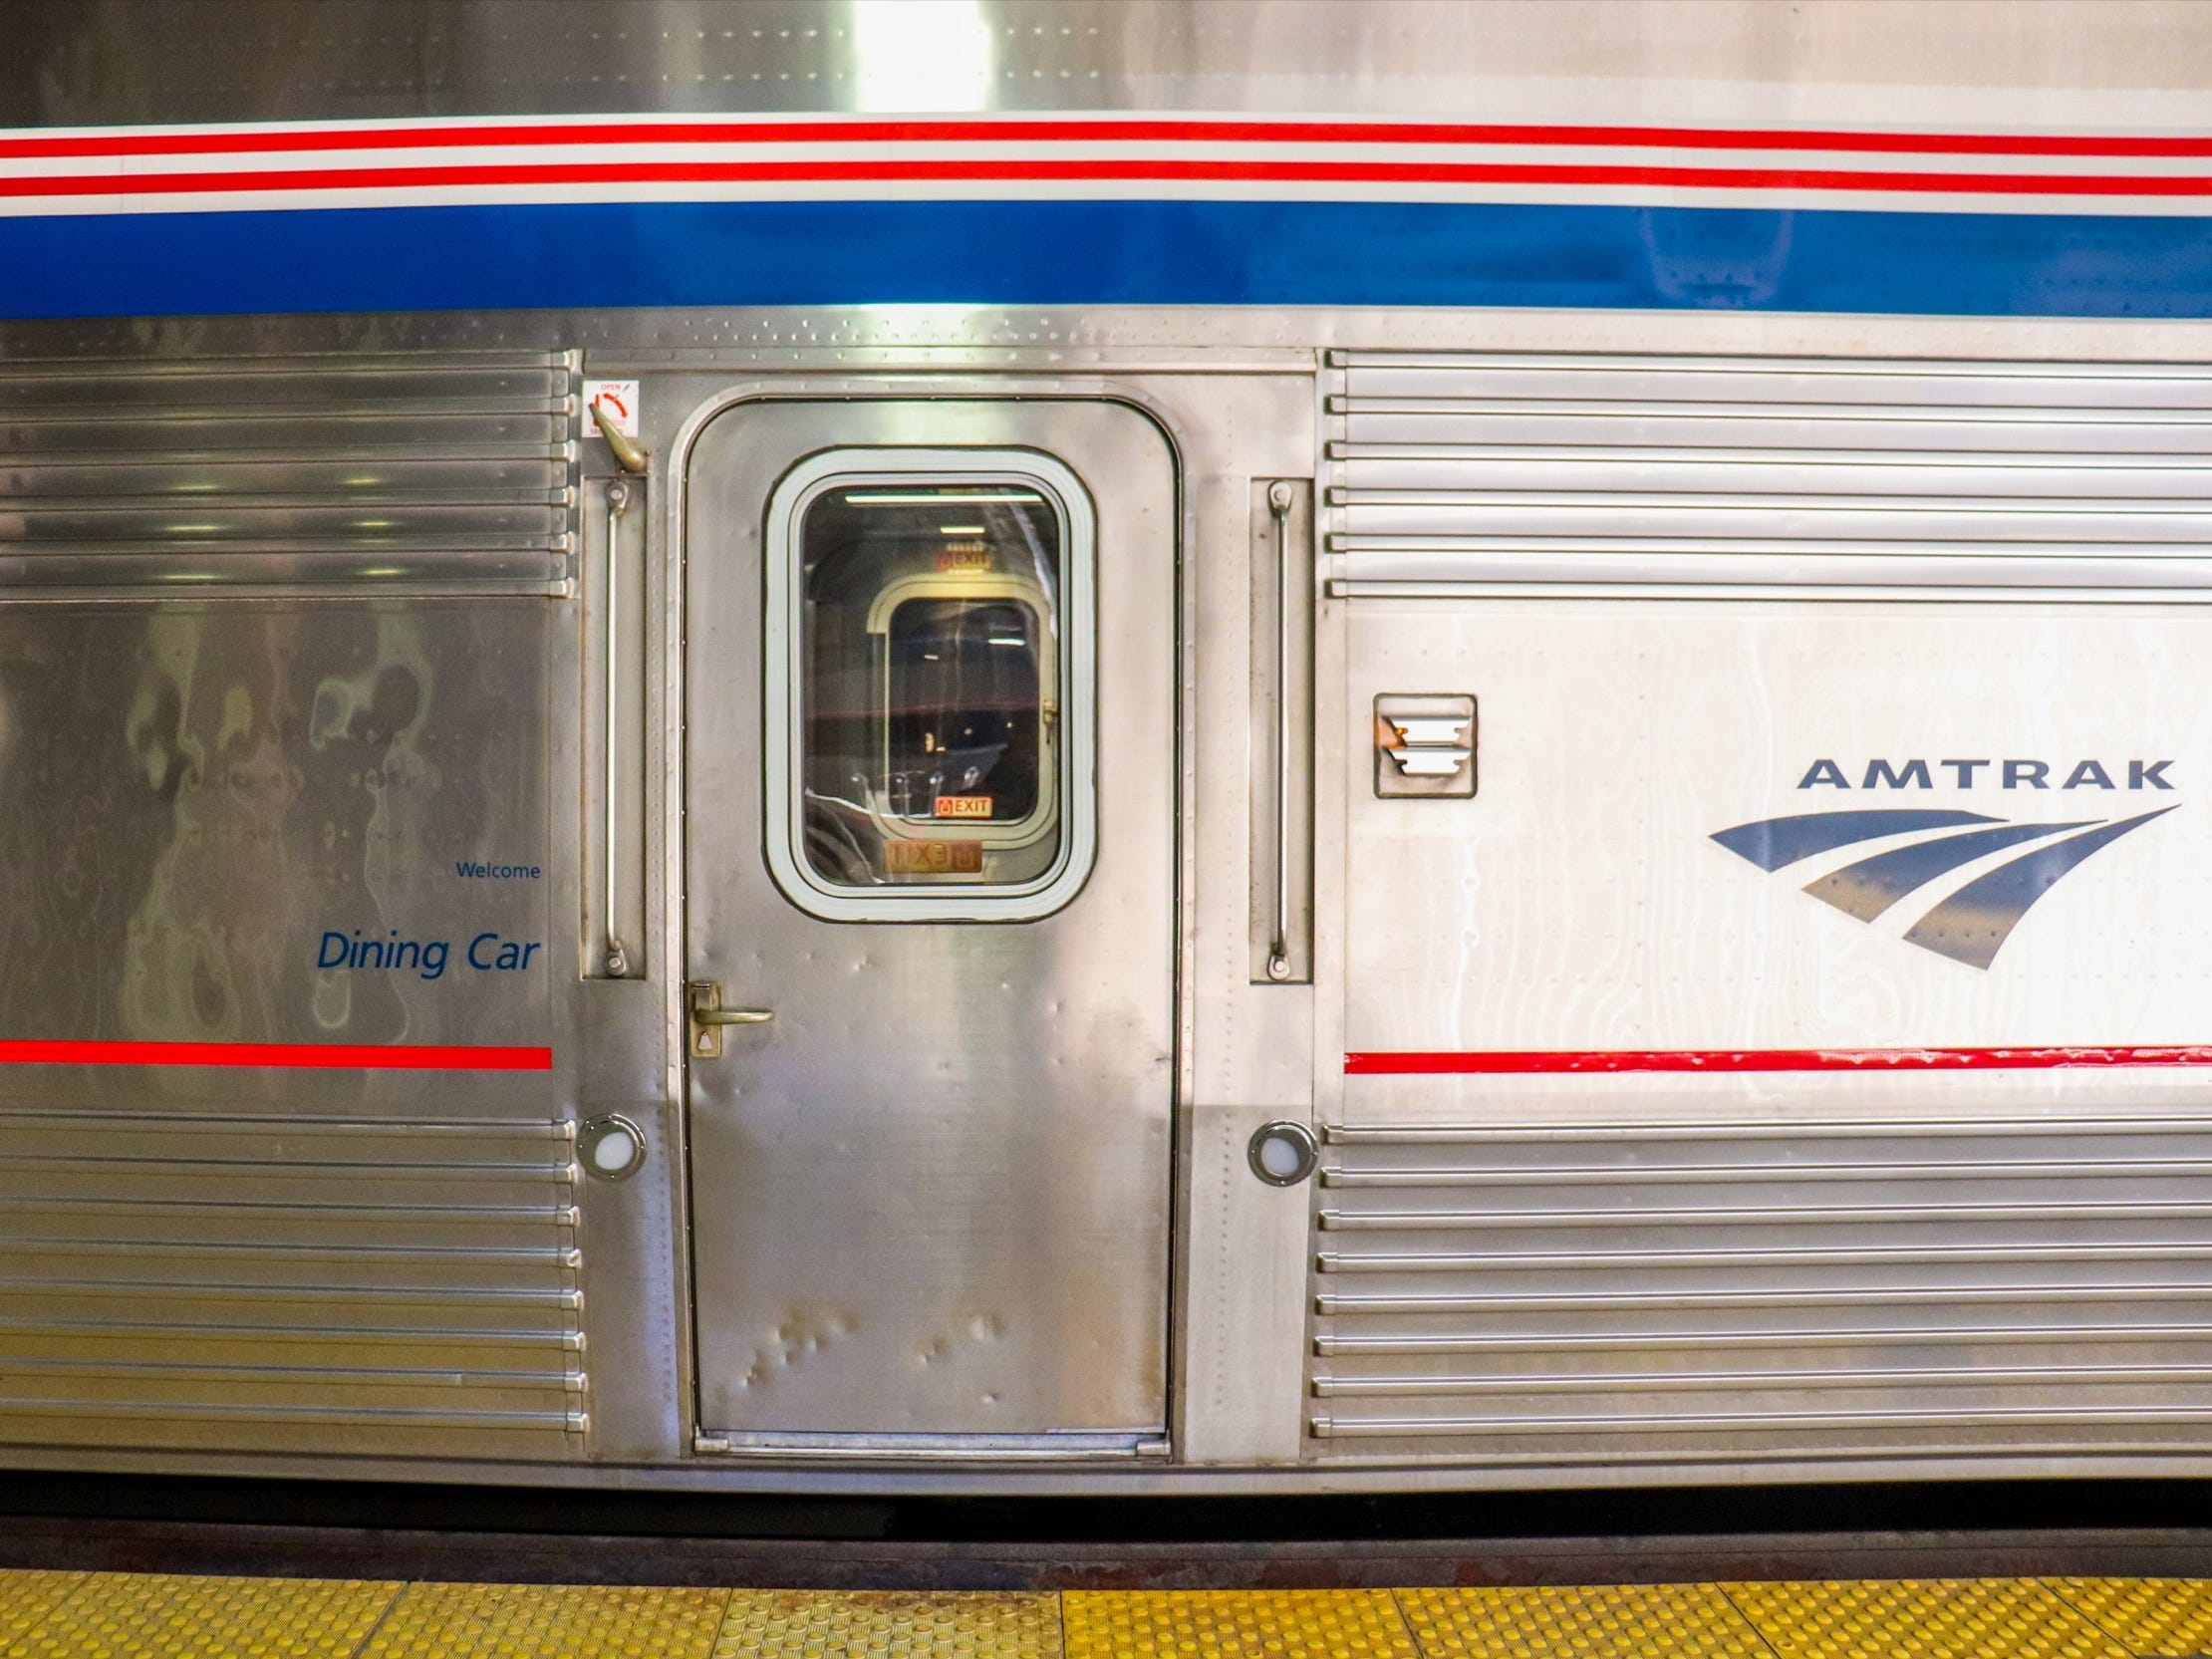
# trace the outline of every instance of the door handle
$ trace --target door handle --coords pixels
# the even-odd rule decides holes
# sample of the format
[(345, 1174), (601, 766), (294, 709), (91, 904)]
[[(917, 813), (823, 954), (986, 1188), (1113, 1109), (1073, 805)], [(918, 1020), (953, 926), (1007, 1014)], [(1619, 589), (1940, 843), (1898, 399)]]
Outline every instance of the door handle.
[(1286, 981), (1293, 970), (1289, 957), (1291, 824), (1289, 800), (1292, 762), (1291, 668), (1294, 626), (1293, 567), (1289, 517), (1296, 493), (1287, 480), (1271, 482), (1265, 499), (1275, 532), (1277, 567), (1276, 726), (1274, 753), (1276, 764), (1274, 885), (1272, 923), (1266, 970), (1269, 980)]
[(605, 625), (604, 847), (604, 965), (607, 977), (628, 977), (630, 962), (618, 929), (618, 865), (620, 764), (618, 688), (620, 683), (619, 572), (620, 521), (631, 500), (632, 487), (626, 479), (614, 479), (606, 488)]
[(721, 1006), (721, 986), (717, 980), (690, 981), (688, 992), (691, 1039), (690, 1051), (696, 1058), (717, 1058), (722, 1054), (721, 1028), (726, 1026), (763, 1024), (773, 1020), (773, 1010), (754, 1008), (730, 1008)]

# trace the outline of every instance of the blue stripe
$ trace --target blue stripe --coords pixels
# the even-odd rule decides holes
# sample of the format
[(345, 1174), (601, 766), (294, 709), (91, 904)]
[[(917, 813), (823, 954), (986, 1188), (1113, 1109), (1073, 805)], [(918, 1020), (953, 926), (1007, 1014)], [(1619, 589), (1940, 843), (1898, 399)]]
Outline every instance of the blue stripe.
[(1906, 941), (1972, 967), (1986, 969), (2030, 908), (2074, 867), (2124, 834), (2178, 808), (2167, 807), (2080, 833), (2008, 862), (1968, 884), (1929, 911), (1903, 936)]
[(1794, 815), (1744, 824), (1713, 833), (1710, 839), (1770, 873), (1813, 855), (1888, 835), (1996, 822), (1986, 815), (1950, 809), (1859, 809)]
[(19, 317), (475, 309), (894, 304), (1473, 306), (1743, 309), (1926, 314), (2212, 317), (2212, 218), (1342, 202), (1081, 201), (864, 202), (535, 205), (37, 217), (0, 220), (0, 315)]
[(1806, 885), (1802, 891), (1862, 921), (1872, 922), (1907, 894), (1982, 856), (2023, 842), (2088, 827), (2095, 819), (2063, 823), (2013, 824), (1920, 842), (1864, 859)]

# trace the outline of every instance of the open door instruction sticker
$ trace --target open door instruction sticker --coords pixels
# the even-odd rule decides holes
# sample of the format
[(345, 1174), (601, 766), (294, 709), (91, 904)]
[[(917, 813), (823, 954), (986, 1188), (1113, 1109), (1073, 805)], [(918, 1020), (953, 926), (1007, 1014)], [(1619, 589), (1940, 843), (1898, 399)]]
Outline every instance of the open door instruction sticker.
[(977, 841), (938, 842), (888, 840), (883, 847), (886, 872), (894, 874), (980, 874), (983, 863), (983, 847)]
[(640, 383), (636, 380), (587, 380), (583, 388), (586, 409), (597, 406), (604, 419), (624, 436), (634, 438), (639, 437)]

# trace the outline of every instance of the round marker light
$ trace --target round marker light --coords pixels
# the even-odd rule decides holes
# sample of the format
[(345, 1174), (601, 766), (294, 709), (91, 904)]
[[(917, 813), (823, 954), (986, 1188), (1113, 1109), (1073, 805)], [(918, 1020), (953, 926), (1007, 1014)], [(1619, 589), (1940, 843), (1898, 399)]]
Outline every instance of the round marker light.
[(617, 1114), (590, 1119), (579, 1127), (578, 1152), (586, 1171), (599, 1179), (620, 1181), (634, 1174), (644, 1164), (646, 1151), (643, 1133), (635, 1123)]
[(1314, 1135), (1304, 1124), (1279, 1119), (1264, 1125), (1253, 1134), (1247, 1145), (1248, 1163), (1258, 1179), (1272, 1186), (1289, 1187), (1301, 1183), (1313, 1173), (1318, 1159), (1318, 1146)]

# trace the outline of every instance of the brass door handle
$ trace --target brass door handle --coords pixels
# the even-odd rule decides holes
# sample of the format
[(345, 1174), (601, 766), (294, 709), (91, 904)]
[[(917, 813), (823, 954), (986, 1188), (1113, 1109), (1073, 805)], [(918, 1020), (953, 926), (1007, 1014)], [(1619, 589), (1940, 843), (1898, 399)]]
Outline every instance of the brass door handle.
[(625, 472), (635, 475), (646, 475), (650, 469), (650, 456), (633, 440), (620, 430), (615, 421), (606, 415), (596, 400), (587, 407), (594, 422), (607, 442), (615, 459)]
[(718, 981), (692, 981), (687, 986), (691, 1031), (690, 1051), (694, 1058), (718, 1058), (722, 1051), (721, 1027), (761, 1024), (773, 1020), (773, 1010), (754, 1008), (728, 1008), (721, 1005), (721, 987)]

